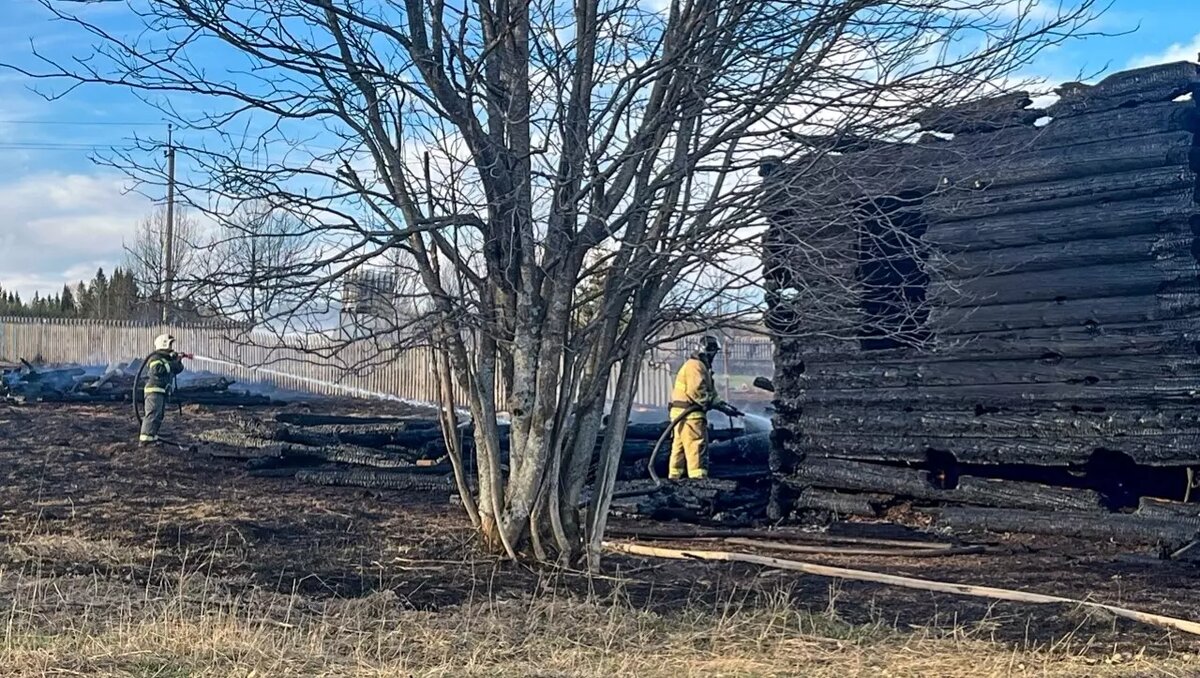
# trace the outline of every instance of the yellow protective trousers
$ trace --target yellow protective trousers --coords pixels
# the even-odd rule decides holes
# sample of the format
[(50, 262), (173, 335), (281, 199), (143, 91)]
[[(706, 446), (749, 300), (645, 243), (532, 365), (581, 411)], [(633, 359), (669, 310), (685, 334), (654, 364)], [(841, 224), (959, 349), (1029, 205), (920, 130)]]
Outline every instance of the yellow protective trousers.
[(688, 478), (699, 479), (708, 477), (708, 441), (706, 420), (701, 413), (701, 417), (689, 417), (677, 423), (673, 430), (673, 440), (669, 466), (669, 479), (682, 479), (685, 473)]

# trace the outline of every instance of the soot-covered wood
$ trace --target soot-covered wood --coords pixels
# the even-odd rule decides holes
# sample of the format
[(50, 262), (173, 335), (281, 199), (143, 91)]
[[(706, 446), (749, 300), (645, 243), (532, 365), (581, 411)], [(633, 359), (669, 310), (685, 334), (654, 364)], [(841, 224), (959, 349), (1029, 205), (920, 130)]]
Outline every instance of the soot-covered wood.
[[(927, 113), (916, 120), (924, 130), (952, 134), (951, 138), (924, 137), (915, 145), (866, 150), (773, 169), (764, 182), (770, 224), (764, 261), (776, 350), (776, 411), (771, 464), (777, 480), (772, 516), (798, 509), (877, 515), (883, 496), (932, 504), (987, 506), (947, 509), (942, 519), (954, 526), (1053, 532), (1130, 540), (1180, 540), (1194, 534), (1189, 506), (1145, 504), (1137, 516), (1107, 516), (1095, 493), (1004, 478), (1003, 467), (1082, 468), (1107, 455), (1150, 466), (1193, 466), (1200, 459), (1200, 304), (1200, 206), (1197, 202), (1200, 109), (1180, 96), (1200, 90), (1200, 66), (1180, 62), (1116, 74), (1095, 85), (1065, 84), (1060, 101), (1045, 111), (1028, 110), (1021, 95)], [(854, 290), (857, 280), (825, 280), (847, 272), (813, 270), (811, 263), (821, 251), (836, 262), (855, 246), (854, 225), (827, 226), (841, 205), (880, 195), (923, 195), (902, 207), (923, 230), (911, 234), (927, 247), (923, 346), (870, 350), (805, 310), (814, 291)], [(936, 477), (939, 460), (973, 465), (971, 473), (949, 484)], [(869, 324), (871, 308), (860, 309)]]

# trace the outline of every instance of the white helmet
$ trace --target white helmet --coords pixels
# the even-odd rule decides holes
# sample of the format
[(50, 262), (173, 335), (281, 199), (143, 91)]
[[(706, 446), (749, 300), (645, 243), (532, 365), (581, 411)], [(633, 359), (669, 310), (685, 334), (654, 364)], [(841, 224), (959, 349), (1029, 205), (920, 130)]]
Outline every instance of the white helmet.
[(175, 337), (169, 334), (160, 334), (154, 340), (154, 346), (155, 350), (171, 350), (175, 341)]

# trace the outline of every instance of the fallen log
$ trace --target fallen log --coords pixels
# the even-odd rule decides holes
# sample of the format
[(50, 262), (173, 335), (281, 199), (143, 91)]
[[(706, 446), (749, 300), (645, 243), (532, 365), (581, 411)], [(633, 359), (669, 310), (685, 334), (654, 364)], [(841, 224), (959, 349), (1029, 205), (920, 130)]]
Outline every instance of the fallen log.
[(380, 447), (392, 445), (413, 448), (419, 448), (442, 438), (438, 428), (423, 428), (411, 430), (389, 425), (366, 425), (362, 426), (330, 425), (296, 426), (251, 420), (240, 423), (240, 427), (252, 435), (278, 442), (312, 446), (356, 445), (366, 447)]
[(1082, 513), (1062, 511), (1048, 512), (1017, 509), (962, 507), (947, 507), (936, 511), (938, 523), (960, 530), (970, 529), (1000, 532), (1043, 534), (1095, 539), (1108, 539), (1122, 543), (1146, 544), (1162, 542), (1171, 545), (1181, 545), (1194, 539), (1200, 534), (1200, 518), (1171, 517), (1167, 518), (1115, 513)]
[[(312, 447), (300, 445), (282, 444), (266, 450), (278, 449), (278, 454), (272, 456), (309, 459), (337, 463), (378, 468), (397, 469), (401, 468), (417, 470), (415, 461), (370, 448), (351, 445), (337, 445), (321, 447)], [(421, 472), (427, 472), (436, 467), (421, 467)]]
[(254, 477), (265, 478), (294, 478), (301, 469), (296, 467), (284, 467), (282, 468), (276, 467), (270, 468), (256, 468), (248, 469), (248, 474)]
[(837, 514), (870, 517), (878, 515), (875, 505), (882, 504), (887, 496), (875, 494), (841, 493), (817, 489), (809, 487), (801, 490), (794, 500), (794, 507), (803, 510), (829, 511)]
[(604, 542), (602, 547), (615, 553), (671, 559), (740, 562), (822, 576), (952, 594), (1034, 604), (1065, 604), (1103, 610), (1120, 617), (1162, 627), (1170, 628), (1200, 636), (1200, 623), (1091, 601), (999, 588), (946, 582), (880, 573), (728, 551), (682, 550), (626, 543)]
[(765, 529), (740, 529), (692, 527), (685, 529), (674, 529), (654, 528), (632, 529), (612, 528), (607, 531), (607, 535), (625, 538), (657, 540), (698, 540), (740, 538), (756, 538), (777, 541), (795, 541), (828, 544), (842, 544), (900, 548), (905, 549), (946, 549), (955, 547), (951, 543), (832, 535), (822, 532), (789, 532)]
[(448, 475), (433, 476), (408, 473), (391, 473), (383, 471), (314, 471), (302, 470), (296, 473), (296, 480), (306, 483), (325, 486), (346, 486), (383, 489), (431, 492), (449, 492), (455, 489), (453, 478)]
[(1180, 502), (1151, 497), (1142, 497), (1139, 501), (1139, 506), (1135, 513), (1140, 516), (1162, 518), (1168, 519), (1173, 518), (1200, 519), (1200, 504)]
[(710, 444), (708, 452), (711, 461), (738, 461), (746, 463), (760, 463), (765, 464), (770, 451), (770, 433), (755, 434), (738, 436), (726, 441)]
[(1027, 482), (988, 479), (962, 476), (954, 489), (941, 489), (930, 472), (912, 469), (836, 459), (809, 457), (796, 466), (792, 476), (782, 478), (783, 482), (802, 490), (810, 486), (822, 488), (874, 492), (934, 501), (1022, 508), (1067, 510), (1100, 510), (1100, 495), (1089, 490), (1050, 486)]
[(986, 552), (986, 547), (980, 545), (934, 549), (922, 548), (910, 549), (886, 548), (840, 547), (806, 545), (735, 537), (725, 539), (724, 542), (733, 545), (760, 549), (820, 555), (912, 557), (940, 557), (958, 555), (980, 554)]
[(244, 407), (278, 405), (282, 402), (265, 395), (245, 393), (219, 392), (190, 392), (173, 395), (171, 400), (184, 404), (191, 404), (234, 407)]
[(272, 441), (253, 435), (249, 435), (245, 431), (237, 429), (214, 429), (202, 431), (196, 435), (202, 441), (236, 448), (255, 449), (264, 448), (273, 445)]
[(222, 459), (249, 460), (267, 457), (261, 447), (247, 447), (216, 442), (206, 442), (196, 446), (196, 453), (205, 454), (214, 458)]
[[(625, 441), (648, 441), (652, 443), (658, 440), (669, 426), (669, 421), (649, 423), (636, 423), (628, 425), (625, 436)], [(714, 415), (709, 419), (709, 441), (724, 441), (742, 437), (746, 432), (741, 428), (733, 428), (723, 425), (728, 423), (722, 415), (718, 416)]]
[(299, 412), (281, 412), (274, 415), (274, 420), (279, 423), (306, 427), (338, 425), (351, 426), (384, 425), (400, 430), (411, 430), (431, 428), (436, 428), (438, 425), (436, 420), (389, 416), (345, 415), (338, 415), (318, 414)]
[(290, 469), (293, 474), (302, 468), (311, 468), (315, 466), (309, 458), (295, 456), (291, 457), (281, 456), (255, 456), (245, 460), (244, 468), (249, 471), (256, 471)]
[(235, 381), (219, 375), (197, 375), (189, 378), (188, 380), (178, 384), (175, 390), (176, 394), (203, 392), (222, 392), (227, 390), (229, 386), (234, 385)]

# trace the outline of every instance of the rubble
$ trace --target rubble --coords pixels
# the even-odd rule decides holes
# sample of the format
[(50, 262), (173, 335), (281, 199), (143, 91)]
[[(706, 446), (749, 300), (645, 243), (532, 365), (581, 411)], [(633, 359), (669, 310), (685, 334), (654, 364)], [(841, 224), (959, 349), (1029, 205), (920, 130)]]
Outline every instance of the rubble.
[[(378, 489), (454, 489), (453, 472), (438, 423), (432, 416), (388, 417), (359, 417), (350, 415), (280, 412), (269, 418), (242, 416), (230, 428), (202, 431), (196, 452), (222, 460), (237, 461), (254, 474), (296, 478), (299, 482)], [(649, 479), (646, 466), (652, 449), (667, 427), (667, 421), (635, 425), (626, 439), (613, 510), (622, 516), (706, 522), (747, 523), (765, 516), (768, 492), (768, 434), (745, 434), (746, 428), (719, 428), (710, 455), (713, 478), (697, 481), (655, 483)], [(469, 469), (474, 465), (473, 427), (468, 421), (460, 426), (464, 447), (464, 461)], [(659, 451), (658, 464), (665, 476), (671, 442), (668, 435)], [(501, 443), (507, 443), (507, 426), (501, 425)], [(501, 453), (501, 464), (507, 464), (506, 444)]]
[[(12, 403), (43, 402), (114, 402), (127, 401), (133, 396), (141, 359), (108, 367), (64, 365), (60, 366), (36, 366), (22, 359), (20, 367), (0, 371), (0, 396)], [(181, 374), (171, 396), (172, 402), (183, 404), (197, 404), (239, 406), (267, 405), (280, 402), (265, 395), (230, 389), (236, 382), (224, 376), (191, 371)]]

